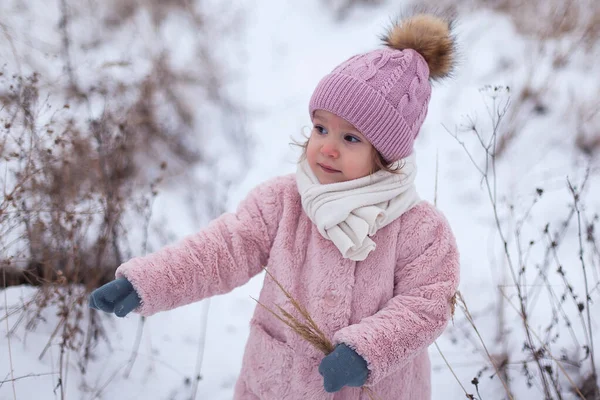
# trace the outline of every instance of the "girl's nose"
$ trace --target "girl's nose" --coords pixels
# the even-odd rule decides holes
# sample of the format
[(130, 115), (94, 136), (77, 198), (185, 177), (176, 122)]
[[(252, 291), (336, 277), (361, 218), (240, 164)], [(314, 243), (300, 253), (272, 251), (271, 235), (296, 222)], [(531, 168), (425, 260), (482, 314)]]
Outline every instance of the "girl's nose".
[(320, 150), (323, 155), (327, 157), (334, 158), (338, 158), (339, 156), (339, 152), (335, 144), (329, 142), (324, 144), (323, 144)]

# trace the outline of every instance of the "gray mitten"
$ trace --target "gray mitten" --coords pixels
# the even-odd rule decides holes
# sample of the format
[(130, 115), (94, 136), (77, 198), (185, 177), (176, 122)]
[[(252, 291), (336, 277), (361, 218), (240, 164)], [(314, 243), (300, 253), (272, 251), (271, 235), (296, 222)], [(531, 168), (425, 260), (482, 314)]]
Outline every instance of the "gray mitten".
[(125, 278), (119, 278), (104, 285), (92, 292), (89, 297), (89, 307), (109, 313), (115, 313), (116, 316), (121, 317), (125, 316), (139, 306), (141, 299), (134, 289), (131, 283)]
[(366, 361), (350, 347), (342, 343), (337, 346), (332, 353), (326, 356), (321, 362), (319, 368), (319, 373), (324, 377), (324, 388), (329, 393), (337, 392), (345, 386), (358, 387), (362, 386), (366, 382), (369, 372)]

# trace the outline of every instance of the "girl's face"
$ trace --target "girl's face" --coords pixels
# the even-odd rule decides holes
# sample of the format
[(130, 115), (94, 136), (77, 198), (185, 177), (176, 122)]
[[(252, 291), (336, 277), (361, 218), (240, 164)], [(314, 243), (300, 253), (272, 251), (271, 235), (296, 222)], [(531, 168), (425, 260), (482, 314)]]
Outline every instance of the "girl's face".
[(315, 110), (313, 117), (313, 126), (306, 150), (307, 162), (321, 184), (341, 182), (360, 178), (371, 174), (374, 170), (373, 154), (374, 150), (372, 146), (368, 141), (352, 124), (332, 113), (324, 110)]

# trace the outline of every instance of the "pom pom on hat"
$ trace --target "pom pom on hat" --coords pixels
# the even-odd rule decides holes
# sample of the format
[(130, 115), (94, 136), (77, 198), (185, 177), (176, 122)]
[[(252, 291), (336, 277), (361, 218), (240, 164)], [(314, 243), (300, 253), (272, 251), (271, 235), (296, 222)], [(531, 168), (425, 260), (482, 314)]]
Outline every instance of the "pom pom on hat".
[(386, 35), (381, 38), (388, 47), (398, 50), (412, 49), (419, 53), (425, 60), (430, 70), (430, 78), (434, 80), (445, 78), (450, 75), (454, 67), (456, 55), (455, 44), (455, 40), (452, 31), (452, 22), (444, 18), (431, 14), (420, 13), (408, 18), (397, 20), (388, 31)]

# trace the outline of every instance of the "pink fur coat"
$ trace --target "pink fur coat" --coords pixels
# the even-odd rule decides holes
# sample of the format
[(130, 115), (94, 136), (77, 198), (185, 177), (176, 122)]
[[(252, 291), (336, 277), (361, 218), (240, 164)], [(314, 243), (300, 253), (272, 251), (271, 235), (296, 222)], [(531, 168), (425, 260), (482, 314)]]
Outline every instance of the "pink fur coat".
[[(445, 217), (429, 203), (421, 202), (372, 236), (377, 248), (363, 261), (344, 259), (332, 242), (323, 238), (303, 210), (294, 174), (274, 179), (255, 188), (240, 205), (236, 213), (223, 214), (206, 228), (179, 243), (147, 256), (133, 259), (118, 267), (117, 276), (128, 278), (142, 299), (141, 305), (136, 311), (144, 315), (149, 315), (230, 291), (245, 283), (265, 266), (300, 303), (304, 305), (320, 328), (336, 343), (344, 342), (366, 359), (370, 373), (366, 383), (381, 400), (423, 400), (431, 398), (430, 365), (427, 348), (443, 331), (450, 317), (451, 300), (459, 282), (459, 257), (454, 237)], [(234, 397), (238, 400), (324, 399), (333, 400), (367, 400), (367, 395), (359, 388), (346, 387), (334, 394), (325, 393), (318, 367), (323, 355), (261, 307), (256, 307)], [(270, 308), (279, 305), (289, 311), (294, 310), (275, 283), (267, 276), (259, 300)]]

